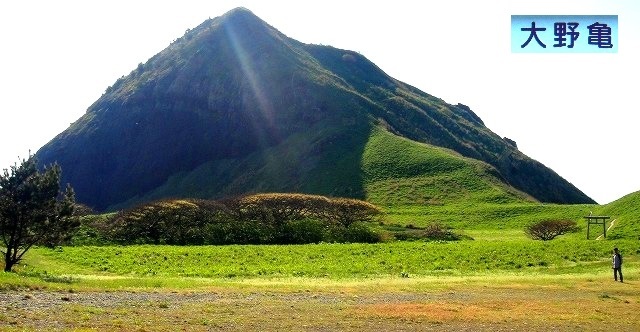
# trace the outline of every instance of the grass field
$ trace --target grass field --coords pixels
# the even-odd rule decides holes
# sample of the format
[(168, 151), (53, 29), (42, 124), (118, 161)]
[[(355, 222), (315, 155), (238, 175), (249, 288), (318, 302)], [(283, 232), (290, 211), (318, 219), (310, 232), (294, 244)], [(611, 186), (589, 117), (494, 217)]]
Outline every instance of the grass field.
[(640, 242), (631, 240), (601, 241), (582, 241), (570, 239), (559, 239), (551, 242), (524, 240), (500, 241), (426, 242), (420, 241), (373, 244), (266, 245), (181, 247), (177, 246), (68, 247), (59, 250), (35, 249), (31, 252), (26, 267), (21, 269), (26, 273), (37, 274), (45, 272), (56, 275), (79, 274), (104, 274), (147, 276), (224, 278), (255, 278), (308, 277), (332, 279), (386, 277), (400, 276), (404, 273), (413, 276), (452, 275), (472, 275), (489, 271), (502, 271), (528, 273), (541, 271), (546, 274), (577, 273), (595, 269), (609, 269), (610, 250), (614, 245), (623, 248), (626, 261), (634, 261), (640, 251)]

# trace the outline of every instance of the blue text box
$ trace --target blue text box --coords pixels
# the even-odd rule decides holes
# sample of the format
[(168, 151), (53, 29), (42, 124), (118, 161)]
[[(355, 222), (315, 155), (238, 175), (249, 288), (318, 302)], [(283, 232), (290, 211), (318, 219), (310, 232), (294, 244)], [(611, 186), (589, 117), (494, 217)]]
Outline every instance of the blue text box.
[(511, 49), (513, 53), (618, 53), (618, 15), (511, 15)]

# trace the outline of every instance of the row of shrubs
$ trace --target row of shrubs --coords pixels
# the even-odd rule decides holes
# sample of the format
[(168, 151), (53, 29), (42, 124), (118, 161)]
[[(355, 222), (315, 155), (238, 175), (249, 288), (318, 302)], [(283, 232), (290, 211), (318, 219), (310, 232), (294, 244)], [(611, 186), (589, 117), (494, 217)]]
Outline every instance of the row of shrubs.
[[(409, 241), (421, 240), (453, 241), (472, 238), (456, 233), (438, 222), (423, 227), (391, 225), (384, 225), (380, 219), (382, 212), (377, 206), (361, 200), (301, 194), (257, 194), (215, 201), (194, 199), (156, 201), (106, 216), (87, 216), (74, 237), (74, 244), (156, 244), (189, 245), (254, 244), (299, 244), (325, 242), (350, 242), (371, 243), (393, 239)], [(525, 232), (533, 239), (550, 240), (560, 235), (577, 231), (576, 222), (568, 220), (546, 220), (526, 226)], [(375, 230), (372, 225), (381, 225)]]
[(360, 200), (341, 198), (332, 198), (316, 195), (294, 194), (258, 194), (215, 201), (194, 199), (182, 200), (163, 200), (142, 205), (101, 218), (86, 218), (75, 244), (86, 244), (91, 243), (199, 245), (240, 244), (296, 244), (326, 242), (360, 242), (371, 243), (380, 241), (382, 237), (369, 226), (371, 222), (380, 217), (382, 211), (374, 205)]

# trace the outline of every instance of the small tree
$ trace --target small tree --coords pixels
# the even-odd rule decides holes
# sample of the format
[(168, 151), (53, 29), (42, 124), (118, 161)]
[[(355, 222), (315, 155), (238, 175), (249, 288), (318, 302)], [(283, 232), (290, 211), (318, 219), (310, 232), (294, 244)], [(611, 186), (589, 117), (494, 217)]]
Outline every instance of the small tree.
[(4, 272), (10, 272), (13, 266), (21, 260), (23, 256), (33, 245), (39, 244), (54, 246), (69, 238), (73, 230), (79, 226), (79, 222), (72, 217), (74, 210), (75, 196), (72, 188), (68, 185), (65, 192), (61, 194), (59, 182), (61, 170), (58, 165), (47, 167), (39, 173), (35, 158), (31, 156), (19, 165), (12, 166), (0, 175), (0, 233), (5, 249), (2, 253), (5, 261)]
[(533, 239), (537, 239), (545, 241), (554, 239), (555, 237), (560, 235), (577, 231), (577, 226), (575, 221), (569, 220), (547, 220), (535, 223), (526, 227), (526, 233)]

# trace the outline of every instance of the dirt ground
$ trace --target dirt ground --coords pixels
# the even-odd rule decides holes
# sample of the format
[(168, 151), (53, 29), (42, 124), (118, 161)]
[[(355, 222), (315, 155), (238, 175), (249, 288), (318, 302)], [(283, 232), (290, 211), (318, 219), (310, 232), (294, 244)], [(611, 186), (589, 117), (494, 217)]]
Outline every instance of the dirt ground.
[(640, 301), (636, 285), (617, 286), (613, 291), (606, 293), (597, 290), (557, 289), (522, 287), (473, 287), (462, 291), (378, 292), (297, 290), (275, 291), (236, 289), (223, 289), (214, 291), (174, 292), (125, 291), (95, 292), (8, 291), (0, 293), (0, 331), (48, 331), (87, 330), (112, 331), (550, 331), (640, 331)]

